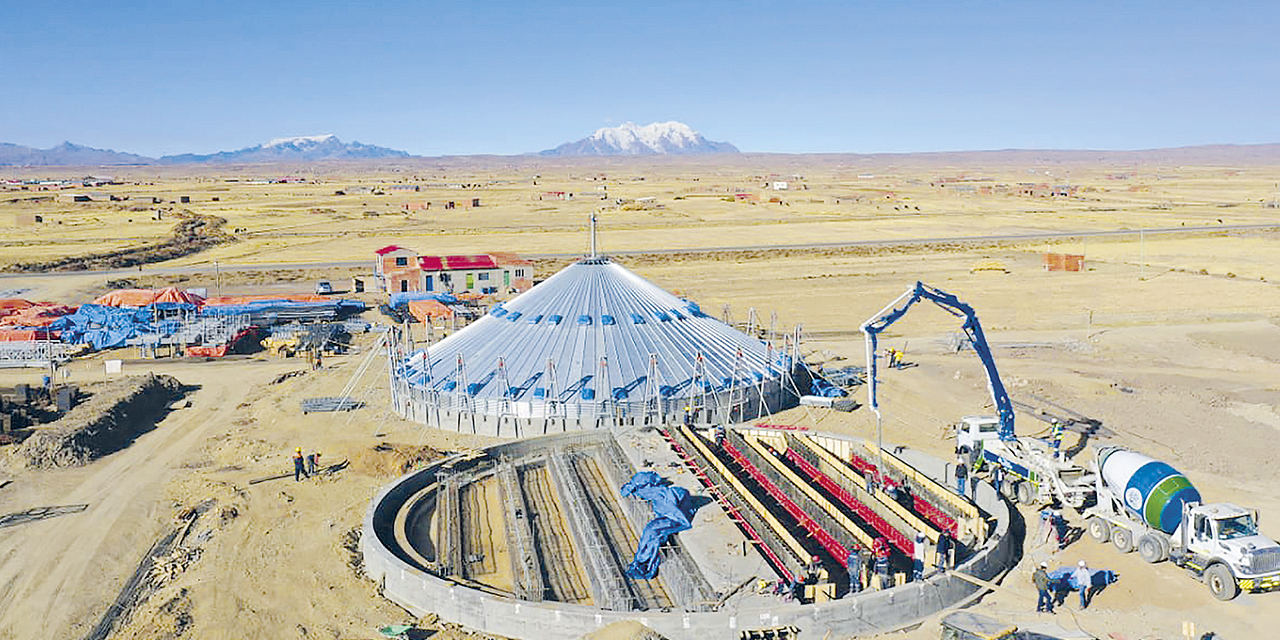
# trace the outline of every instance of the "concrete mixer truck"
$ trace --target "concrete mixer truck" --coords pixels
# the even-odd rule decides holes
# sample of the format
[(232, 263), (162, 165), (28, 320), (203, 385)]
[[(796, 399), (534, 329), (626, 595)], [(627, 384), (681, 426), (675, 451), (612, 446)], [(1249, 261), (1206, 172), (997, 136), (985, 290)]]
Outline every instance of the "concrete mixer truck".
[(1109, 541), (1123, 554), (1136, 549), (1144, 560), (1154, 563), (1167, 559), (1205, 582), (1213, 596), (1220, 600), (1231, 600), (1242, 590), (1249, 592), (1266, 591), (1280, 588), (1280, 545), (1258, 532), (1257, 511), (1226, 503), (1202, 504), (1200, 494), (1185, 476), (1166, 464), (1139, 453), (1118, 447), (1102, 447), (1097, 450), (1095, 460), (1096, 504), (1084, 511), (1089, 535), (1101, 542)]

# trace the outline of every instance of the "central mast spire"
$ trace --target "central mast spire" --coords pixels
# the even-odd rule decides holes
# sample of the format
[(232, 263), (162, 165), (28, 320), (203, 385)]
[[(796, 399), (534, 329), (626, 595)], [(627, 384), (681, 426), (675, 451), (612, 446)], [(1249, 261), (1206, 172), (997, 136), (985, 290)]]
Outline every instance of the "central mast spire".
[(590, 222), (590, 258), (594, 259), (598, 257), (597, 248), (597, 232), (596, 228), (597, 220), (596, 212), (593, 211), (591, 215)]

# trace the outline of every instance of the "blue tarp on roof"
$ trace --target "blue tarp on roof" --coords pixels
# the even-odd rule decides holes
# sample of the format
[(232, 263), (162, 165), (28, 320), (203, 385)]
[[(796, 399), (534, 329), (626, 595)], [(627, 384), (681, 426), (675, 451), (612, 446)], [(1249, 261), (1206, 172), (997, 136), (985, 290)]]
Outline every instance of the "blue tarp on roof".
[(389, 301), (389, 306), (396, 308), (405, 307), (410, 301), (419, 300), (435, 300), (444, 304), (457, 304), (458, 300), (455, 296), (449, 293), (439, 292), (431, 292), (411, 291), (409, 292), (403, 292), (391, 293)]
[(689, 500), (689, 492), (684, 488), (671, 485), (669, 481), (652, 471), (642, 471), (635, 474), (621, 489), (622, 496), (636, 496), (649, 502), (655, 516), (646, 526), (640, 537), (635, 557), (625, 571), (627, 576), (640, 579), (652, 579), (658, 574), (659, 549), (669, 536), (691, 528), (693, 508)]
[[(177, 325), (170, 321), (162, 321), (159, 328), (152, 323), (157, 311), (151, 306), (135, 308), (84, 304), (75, 313), (57, 319), (48, 328), (59, 331), (63, 342), (74, 344), (87, 344), (96, 350), (123, 346), (127, 340), (141, 333), (156, 333), (158, 329)], [(165, 310), (194, 309), (193, 305), (178, 303), (166, 303)]]

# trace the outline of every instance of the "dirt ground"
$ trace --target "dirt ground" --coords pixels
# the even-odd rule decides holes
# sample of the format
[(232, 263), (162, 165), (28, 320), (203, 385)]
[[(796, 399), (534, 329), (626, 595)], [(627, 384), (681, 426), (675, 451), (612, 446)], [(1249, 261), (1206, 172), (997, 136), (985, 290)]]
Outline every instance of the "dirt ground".
[[(251, 357), (219, 362), (127, 361), (124, 373), (155, 371), (196, 387), (188, 407), (176, 410), (126, 448), (81, 468), (14, 471), (0, 479), (0, 515), (39, 506), (87, 504), (85, 511), (0, 529), (0, 638), (83, 637), (93, 628), (155, 541), (180, 525), (179, 516), (202, 503), (213, 505), (193, 524), (183, 556), (112, 638), (375, 638), (380, 625), (409, 621), (406, 613), (382, 598), (353, 566), (352, 537), (375, 491), (410, 466), (440, 452), (485, 445), (485, 440), (422, 429), (385, 410), (385, 364), (376, 359), (356, 388), (370, 406), (351, 413), (301, 415), (302, 398), (339, 394), (369, 354), (376, 336), (367, 335), (353, 354), (325, 360), (326, 369), (274, 380), (305, 367), (302, 362)], [(1184, 471), (1207, 498), (1260, 508), (1264, 532), (1280, 538), (1274, 470), (1280, 458), (1280, 233), (1253, 231), (1054, 245), (920, 246), (853, 251), (775, 251), (624, 258), (620, 261), (665, 288), (687, 295), (716, 317), (727, 304), (732, 321), (768, 326), (775, 311), (779, 334), (801, 325), (811, 362), (864, 363), (858, 325), (918, 279), (956, 294), (978, 309), (1005, 381), (1015, 400), (1055, 403), (1099, 420), (1117, 435), (1104, 441), (1139, 449)], [(1169, 563), (1153, 566), (1084, 538), (1057, 554), (1029, 545), (1022, 563), (974, 610), (1025, 625), (1049, 622), (1104, 638), (1181, 638), (1184, 620), (1226, 638), (1258, 636), (1259, 630), (1280, 626), (1280, 594), (1245, 595), (1223, 604)], [(679, 226), (709, 225), (682, 245), (740, 245), (785, 234), (785, 241), (857, 237), (930, 237), (1011, 229), (1121, 227), (1220, 217), (1219, 202), (1265, 198), (1275, 172), (1245, 170), (1236, 184), (1215, 169), (1177, 186), (1151, 169), (1146, 190), (1113, 189), (1145, 212), (1128, 219), (1125, 211), (1084, 213), (1087, 203), (1069, 204), (1076, 218), (1027, 211), (1057, 205), (992, 201), (998, 215), (985, 219), (980, 198), (950, 213), (901, 219), (798, 219), (766, 228), (750, 206), (718, 202)], [(886, 440), (948, 455), (943, 427), (961, 416), (992, 411), (981, 368), (972, 353), (953, 354), (946, 344), (958, 325), (951, 315), (922, 306), (893, 327), (881, 344), (905, 348), (912, 368), (884, 373), (880, 395)], [(1033, 561), (1073, 564), (1080, 559), (1121, 573), (1084, 613), (1071, 601), (1055, 616), (1036, 615), (1029, 575)], [(461, 252), (474, 249), (575, 250), (580, 226), (568, 227), (574, 207), (560, 204), (548, 232), (494, 234), (483, 244), (464, 233), (433, 236), (425, 251)], [(83, 302), (119, 274), (4, 277), (0, 289), (23, 290), (22, 297)], [(861, 407), (850, 414), (796, 408), (771, 419), (874, 437), (874, 416)], [(243, 241), (213, 251), (243, 251), (244, 261), (315, 260), (313, 240), (272, 236), (277, 247), (258, 255)], [(340, 471), (301, 482), (286, 478), (250, 484), (252, 480), (290, 472), (293, 448), (322, 452), (322, 466), (348, 461)], [(683, 209), (666, 195), (670, 208), (652, 213), (656, 225), (629, 231), (605, 246), (667, 248), (657, 217)], [(402, 238), (389, 228), (330, 250), (330, 260), (365, 260), (367, 248)], [(1039, 262), (1045, 249), (1085, 253), (1088, 270), (1078, 273), (1046, 273)], [(226, 276), (235, 291), (304, 289), (312, 271), (286, 284), (255, 276)], [(104, 379), (101, 355), (72, 365), (70, 382)], [(39, 372), (0, 371), (0, 385), (38, 381)], [(892, 638), (938, 638), (936, 619)], [(527, 184), (511, 188), (513, 202), (553, 187)], [(1045, 425), (1019, 413), (1018, 432), (1033, 435)], [(513, 206), (509, 222), (532, 225), (538, 220)], [(850, 191), (856, 169), (828, 181)], [(924, 192), (900, 170), (894, 184)], [(746, 241), (733, 236), (743, 226), (760, 226)], [(1241, 220), (1268, 220), (1257, 205)], [(972, 270), (993, 260), (1008, 271)], [(452, 628), (432, 637), (467, 637)], [(751, 174), (737, 168), (725, 185)], [(171, 276), (143, 273), (158, 285)]]

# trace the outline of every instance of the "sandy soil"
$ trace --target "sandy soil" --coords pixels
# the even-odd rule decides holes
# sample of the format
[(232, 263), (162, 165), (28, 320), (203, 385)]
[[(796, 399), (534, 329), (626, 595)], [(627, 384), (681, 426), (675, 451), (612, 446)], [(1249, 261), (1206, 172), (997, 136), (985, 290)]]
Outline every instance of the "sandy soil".
[[(484, 445), (483, 440), (420, 429), (385, 411), (383, 365), (377, 362), (360, 385), (371, 407), (348, 414), (301, 415), (300, 399), (340, 393), (372, 345), (366, 336), (363, 352), (326, 360), (326, 369), (272, 382), (303, 363), (252, 358), (222, 362), (128, 363), (125, 372), (156, 371), (200, 387), (191, 402), (127, 448), (80, 469), (21, 471), (0, 480), (0, 514), (45, 505), (88, 503), (83, 512), (0, 530), (0, 638), (84, 636), (108, 607), (153, 541), (177, 526), (176, 516), (210, 499), (214, 506), (194, 525), (188, 547), (196, 548), (116, 633), (121, 638), (376, 638), (376, 627), (408, 618), (353, 569), (350, 538), (376, 489), (431, 452)], [(1055, 245), (1054, 250), (1086, 253), (1088, 272), (1046, 273), (1039, 262), (1046, 245), (888, 248), (872, 251), (775, 251), (626, 258), (622, 262), (663, 287), (688, 295), (717, 317), (726, 303), (734, 322), (745, 322), (752, 307), (761, 326), (776, 312), (779, 333), (802, 323), (811, 360), (862, 364), (858, 325), (918, 278), (955, 293), (978, 309), (1014, 399), (1051, 401), (1102, 421), (1116, 436), (1106, 441), (1140, 449), (1185, 471), (1207, 498), (1256, 506), (1273, 537), (1280, 501), (1274, 490), (1280, 421), (1280, 234), (1252, 232)], [(1072, 170), (1071, 180), (1106, 189), (1066, 203), (951, 194), (928, 184), (929, 176), (962, 171), (949, 168), (878, 171), (875, 179), (857, 179), (862, 167), (813, 169), (809, 179), (817, 193), (893, 190), (894, 198), (833, 207), (811, 203), (755, 206), (679, 196), (747, 183), (761, 168), (624, 167), (610, 167), (610, 193), (658, 196), (665, 210), (622, 212), (604, 246), (629, 249), (948, 235), (1028, 229), (1174, 225), (1218, 219), (1247, 223), (1275, 217), (1242, 203), (1270, 196), (1274, 171), (1254, 168), (1231, 177), (1216, 169), (1178, 169), (1183, 180), (1159, 179), (1157, 168), (1142, 169), (1126, 183), (1103, 182), (1111, 167)], [(246, 262), (364, 260), (368, 249), (393, 241), (447, 254), (472, 250), (571, 251), (583, 244), (580, 221), (594, 204), (531, 201), (542, 190), (596, 185), (579, 166), (507, 187), (489, 217), (446, 218), (433, 210), (431, 223), (449, 231), (429, 236), (379, 217), (327, 219), (317, 237), (281, 235), (325, 200), (299, 185), (237, 186), (169, 176), (149, 188), (170, 193), (227, 187), (242, 198), (192, 205), (243, 209), (229, 224), (275, 234), (217, 249)], [(1224, 604), (1168, 563), (1152, 566), (1085, 538), (1058, 555), (1028, 547), (1025, 561), (976, 610), (1024, 624), (1038, 623), (1027, 567), (1043, 558), (1066, 565), (1082, 558), (1122, 574), (1083, 614), (1071, 602), (1051, 621), (1065, 628), (1132, 639), (1180, 637), (1183, 620), (1226, 637), (1249, 637), (1280, 624), (1280, 594), (1245, 596)], [(883, 344), (905, 347), (913, 368), (885, 373), (881, 392), (886, 439), (946, 455), (945, 426), (963, 415), (991, 411), (981, 368), (972, 354), (954, 354), (946, 347), (955, 319), (923, 306), (895, 326)], [(23, 297), (84, 302), (116, 275), (5, 277), (0, 288), (24, 290)], [(864, 408), (849, 414), (795, 409), (773, 419), (873, 437), (875, 421)], [(323, 463), (350, 462), (341, 472), (296, 484), (291, 477), (249, 485), (250, 480), (290, 471), (289, 455), (295, 446), (323, 452)], [(306, 289), (309, 270), (292, 282), (227, 281), (236, 291)], [(70, 381), (102, 379), (101, 356), (74, 364)], [(990, 173), (1005, 181), (1045, 180), (1008, 167)], [(936, 619), (896, 638), (937, 638)], [(39, 373), (3, 371), (0, 384), (37, 380)], [(440, 200), (436, 193), (388, 196), (387, 211), (401, 200)], [(970, 270), (985, 259), (1001, 262), (1009, 273)], [(1020, 414), (1020, 433), (1036, 433), (1044, 424)], [(367, 223), (369, 235), (334, 235)], [(358, 178), (325, 174), (324, 180), (353, 184)], [(522, 232), (488, 233), (504, 225), (524, 226)], [(435, 638), (464, 637), (463, 631), (446, 630)], [(687, 179), (696, 170), (709, 177), (701, 183)], [(666, 180), (630, 180), (644, 172)], [(159, 285), (169, 276), (143, 273)]]

